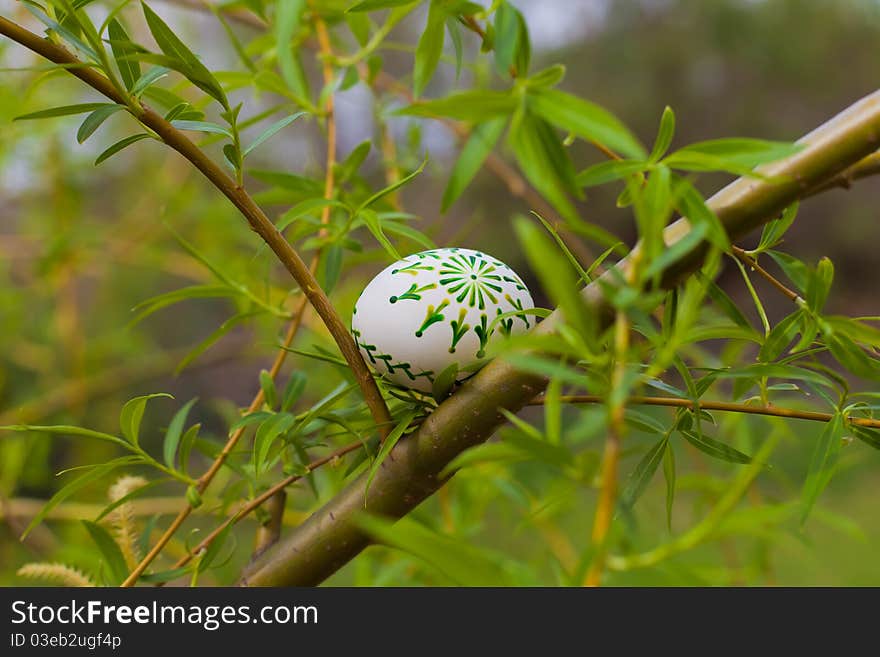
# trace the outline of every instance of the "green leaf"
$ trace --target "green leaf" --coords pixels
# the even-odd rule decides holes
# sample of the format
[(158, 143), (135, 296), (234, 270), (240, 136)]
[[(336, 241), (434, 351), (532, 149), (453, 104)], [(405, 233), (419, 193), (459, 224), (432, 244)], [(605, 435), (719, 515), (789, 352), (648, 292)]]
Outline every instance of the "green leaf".
[(826, 424), (814, 448), (805, 482), (802, 491), (802, 504), (801, 525), (805, 523), (818, 497), (830, 481), (841, 445), (841, 440), (844, 428), (843, 416), (837, 412), (831, 421)]
[(708, 223), (702, 222), (694, 225), (684, 236), (677, 240), (673, 244), (662, 249), (642, 272), (642, 277), (646, 280), (663, 271), (668, 267), (680, 260), (700, 245), (704, 240), (709, 229)]
[(348, 12), (364, 12), (409, 5), (413, 4), (418, 0), (364, 0), (345, 10)]
[(180, 63), (179, 70), (196, 86), (219, 102), (225, 110), (229, 110), (229, 105), (222, 87), (213, 75), (174, 33), (155, 12), (142, 2), (142, 9), (150, 31), (159, 47), (164, 54)]
[(249, 173), (259, 180), (268, 184), (274, 185), (283, 189), (307, 195), (321, 195), (323, 192), (323, 185), (317, 180), (291, 173), (267, 170), (249, 169)]
[(251, 152), (284, 128), (306, 114), (306, 112), (297, 112), (274, 123), (270, 126), (244, 151), (243, 156), (245, 157)]
[(52, 108), (18, 116), (13, 119), (14, 121), (27, 120), (33, 120), (78, 114), (95, 111), (102, 108), (115, 107), (119, 107), (118, 105), (110, 103), (82, 103)]
[(799, 204), (795, 202), (784, 210), (780, 218), (774, 219), (766, 224), (763, 229), (759, 244), (755, 251), (759, 253), (774, 247), (781, 241), (783, 236), (791, 226), (797, 215)]
[(95, 160), (94, 165), (97, 166), (115, 154), (129, 146), (141, 140), (151, 138), (151, 135), (146, 133), (138, 133), (140, 134), (131, 135), (116, 142), (102, 152)]
[(730, 243), (726, 230), (718, 217), (708, 206), (699, 191), (686, 179), (676, 176), (677, 192), (679, 196), (679, 208), (684, 216), (695, 226), (706, 225), (706, 237), (713, 245), (724, 251), (729, 251)]
[(131, 91), (137, 81), (141, 76), (141, 71), (139, 63), (135, 60), (123, 58), (131, 49), (122, 44), (130, 41), (129, 37), (125, 30), (117, 19), (113, 17), (108, 24), (108, 34), (112, 51), (118, 68), (124, 84), (127, 90)]
[(670, 167), (697, 171), (708, 170), (725, 170), (737, 173), (747, 172), (759, 165), (779, 160), (794, 154), (803, 148), (802, 145), (790, 143), (741, 138), (727, 138), (694, 143), (676, 151), (662, 161)]
[(509, 91), (475, 90), (452, 94), (444, 98), (416, 103), (397, 111), (396, 114), (425, 117), (443, 117), (468, 122), (477, 123), (501, 116), (510, 116), (519, 107), (519, 100)]
[(272, 446), (277, 438), (288, 431), (292, 427), (296, 421), (296, 417), (288, 413), (279, 413), (274, 415), (261, 424), (256, 433), (254, 440), (254, 468), (256, 476), (260, 476)]
[(706, 285), (706, 289), (709, 296), (713, 302), (727, 317), (737, 325), (750, 331), (754, 331), (752, 325), (732, 299), (714, 282), (704, 277), (702, 273), (697, 273), (696, 275), (700, 281)]
[(157, 81), (168, 74), (168, 68), (161, 66), (154, 66), (141, 76), (134, 85), (131, 92), (134, 97), (138, 98), (143, 94)]
[(323, 256), (320, 261), (318, 275), (321, 286), (328, 295), (331, 294), (339, 280), (342, 270), (343, 265), (344, 251), (342, 246), (338, 244), (334, 244), (324, 249)]
[(175, 120), (170, 123), (179, 130), (188, 131), (194, 131), (222, 135), (232, 139), (233, 135), (228, 129), (216, 123), (203, 121), (183, 120)]
[(404, 518), (396, 522), (375, 516), (361, 514), (354, 519), (356, 524), (375, 539), (387, 545), (404, 551), (420, 559), (457, 585), (462, 586), (508, 586), (513, 583), (503, 567), (505, 555), (491, 553), (476, 548), (468, 543), (438, 534), (410, 518)]
[(297, 52), (293, 51), (293, 43), (294, 37), (300, 25), (302, 13), (306, 5), (305, 0), (286, 0), (276, 3), (275, 30), (275, 39), (279, 64), (284, 80), (294, 95), (303, 100), (308, 101), (309, 95), (308, 82)]
[(101, 478), (116, 468), (142, 461), (140, 456), (125, 456), (90, 467), (86, 472), (68, 483), (55, 493), (31, 521), (21, 535), (23, 541), (27, 536), (37, 525), (41, 523), (48, 513), (62, 502), (89, 484)]
[(522, 217), (517, 217), (514, 222), (515, 231), (529, 262), (551, 299), (560, 307), (567, 322), (578, 330), (588, 344), (593, 340), (597, 330), (596, 319), (586, 306), (578, 290), (577, 277), (573, 269), (569, 266), (564, 258), (560, 258), (558, 251), (542, 231), (533, 223)]
[(668, 106), (666, 106), (662, 115), (657, 137), (649, 157), (649, 161), (656, 162), (666, 153), (672, 141), (675, 131), (675, 116), (673, 110)]
[(56, 32), (66, 41), (82, 52), (88, 55), (90, 59), (97, 60), (98, 56), (94, 49), (78, 38), (80, 31), (76, 25), (72, 27), (76, 32), (76, 34), (65, 26), (57, 22), (44, 13), (44, 8), (36, 2), (30, 0), (26, 0), (21, 4), (45, 25)]
[(627, 425), (638, 431), (662, 435), (667, 432), (662, 423), (651, 416), (631, 408), (626, 408), (624, 417)]
[[(385, 232), (406, 238), (412, 241), (426, 249), (433, 249), (437, 248), (436, 244), (428, 237), (421, 232), (408, 225), (389, 219), (382, 222), (382, 227)], [(379, 213), (380, 218), (386, 213)]]
[(569, 199), (568, 193), (576, 194), (580, 192), (575, 181), (573, 167), (568, 152), (563, 146), (557, 134), (545, 120), (525, 112), (520, 112), (513, 119), (508, 135), (508, 142), (515, 155), (520, 168), (530, 182), (557, 210), (566, 220), (573, 224), (581, 223), (576, 210)]
[(861, 426), (854, 424), (849, 424), (847, 428), (854, 436), (866, 444), (875, 449), (880, 450), (880, 431)]
[(109, 570), (110, 579), (109, 584), (115, 586), (120, 584), (128, 577), (128, 569), (125, 559), (119, 546), (107, 530), (97, 523), (82, 519), (81, 522), (102, 554)]
[(826, 330), (823, 333), (824, 340), (833, 357), (850, 372), (858, 376), (876, 381), (880, 379), (880, 361), (871, 357), (851, 339), (847, 335)]
[(139, 445), (139, 430), (148, 400), (159, 398), (168, 398), (173, 399), (173, 396), (167, 393), (156, 393), (137, 397), (130, 400), (122, 407), (119, 420), (122, 433), (132, 444)]
[(418, 409), (408, 411), (390, 433), (382, 440), (380, 451), (372, 463), (369, 472), (366, 483), (364, 495), (364, 502), (366, 506), (367, 497), (371, 483), (382, 464), (388, 455), (403, 435), (418, 413)]
[(809, 274), (809, 270), (803, 262), (787, 254), (769, 249), (766, 253), (776, 262), (786, 275), (801, 291), (805, 290), (808, 284)]
[(163, 442), (163, 455), (165, 463), (169, 468), (174, 469), (175, 465), (175, 458), (188, 413), (197, 400), (197, 398), (193, 398), (175, 413), (167, 429)]
[(188, 428), (184, 433), (180, 441), (180, 445), (178, 450), (179, 458), (179, 468), (182, 473), (187, 473), (189, 469), (189, 459), (192, 448), (194, 446), (201, 428), (201, 423), (196, 423)]
[(576, 179), (577, 186), (584, 188), (596, 186), (625, 178), (630, 175), (641, 173), (647, 168), (647, 163), (640, 160), (611, 160), (595, 164), (577, 174)]
[(456, 18), (447, 14), (445, 24), (450, 36), (450, 40), (452, 41), (455, 58), (456, 69), (455, 78), (456, 82), (459, 80), (463, 62), (463, 52), (464, 52), (460, 26)]
[(737, 464), (747, 464), (752, 462), (752, 458), (736, 449), (724, 443), (718, 441), (708, 436), (691, 431), (683, 430), (678, 430), (694, 447), (714, 458)]
[(291, 374), (286, 385), (281, 406), (281, 411), (285, 412), (291, 409), (296, 401), (297, 401), (304, 391), (307, 383), (307, 377), (305, 373), (300, 371), (294, 371)]
[(546, 220), (537, 213), (533, 211), (533, 215), (538, 218), (544, 227), (552, 236), (558, 247), (565, 255), (567, 259), (572, 266), (578, 273), (581, 280), (586, 284), (591, 281), (589, 273), (585, 270), (564, 241), (557, 230)]
[(204, 573), (218, 557), (228, 538), (235, 523), (229, 522), (218, 534), (208, 546), (205, 551), (199, 559), (195, 568), (197, 573)]
[(222, 149), (226, 163), (235, 171), (239, 171), (241, 169), (242, 163), (239, 150), (234, 146), (236, 145), (229, 143), (231, 144), (225, 144)]
[(494, 24), (494, 45), (496, 70), (501, 76), (506, 76), (512, 73), (516, 76), (526, 76), (530, 60), (531, 46), (526, 23), (522, 15), (517, 9), (507, 2), (502, 2), (496, 10)]
[(462, 469), (490, 463), (507, 463), (524, 461), (530, 459), (529, 454), (514, 444), (503, 442), (481, 444), (470, 448), (460, 453), (449, 463), (443, 469), (437, 476), (441, 479), (445, 479), (453, 473)]
[(623, 123), (602, 107), (577, 97), (555, 89), (530, 89), (528, 95), (528, 105), (535, 112), (549, 122), (588, 141), (596, 142), (629, 158), (644, 160), (647, 155), (643, 147)]
[(190, 299), (216, 298), (229, 297), (236, 295), (235, 290), (228, 285), (207, 284), (209, 285), (194, 285), (160, 294), (137, 304), (132, 310), (138, 314), (130, 321), (131, 326), (136, 324), (157, 311), (174, 304)]
[(564, 382), (586, 390), (589, 379), (586, 373), (577, 371), (560, 363), (557, 359), (545, 358), (539, 356), (523, 353), (510, 352), (503, 355), (503, 359), (519, 369), (547, 377), (556, 377)]
[(758, 360), (765, 362), (770, 362), (776, 360), (782, 353), (785, 348), (790, 345), (795, 336), (798, 332), (803, 317), (803, 313), (800, 309), (784, 318), (777, 323), (766, 337), (758, 355)]
[(830, 291), (834, 276), (834, 267), (832, 262), (827, 256), (820, 259), (815, 271), (810, 273), (808, 280), (805, 297), (808, 306), (814, 313), (819, 314), (821, 313), (827, 300)]
[(442, 403), (449, 395), (453, 385), (454, 385), (459, 371), (457, 362), (453, 362), (439, 373), (435, 378), (432, 384), (432, 396), (437, 403)]
[(674, 452), (671, 443), (667, 443), (667, 448), (664, 454), (663, 465), (663, 469), (666, 486), (666, 505), (667, 527), (671, 532), (672, 522), (672, 514), (675, 494), (676, 480), (676, 469)]
[(77, 132), (76, 136), (78, 143), (82, 143), (96, 131), (105, 120), (125, 107), (119, 105), (109, 105), (95, 110), (84, 119)]
[(735, 369), (723, 369), (711, 370), (715, 377), (737, 379), (741, 378), (750, 379), (755, 379), (763, 377), (795, 380), (808, 382), (827, 387), (832, 387), (829, 379), (817, 372), (797, 366), (772, 363), (756, 363), (744, 367)]
[(169, 481), (166, 479), (156, 479), (138, 487), (104, 507), (95, 519), (94, 522), (98, 523), (109, 514), (120, 506), (140, 497), (150, 490)]
[(185, 495), (187, 502), (192, 509), (198, 509), (204, 502), (204, 501), (198, 489), (194, 484), (187, 487)]
[(263, 392), (265, 403), (272, 410), (277, 404), (277, 394), (273, 376), (266, 370), (260, 370), (259, 377), (260, 385)]
[(97, 439), (117, 444), (125, 448), (130, 448), (130, 445), (124, 440), (114, 435), (70, 425), (29, 425), (21, 424), (19, 425), (10, 425), (0, 426), (0, 430), (23, 432), (42, 432), (52, 434), (79, 436)]
[(138, 581), (145, 583), (155, 584), (166, 583), (180, 578), (190, 573), (192, 569), (192, 565), (182, 567), (153, 573), (147, 573), (140, 576)]
[(639, 462), (629, 477), (621, 494), (620, 503), (623, 508), (630, 510), (641, 496), (653, 477), (668, 447), (668, 438), (664, 437), (652, 446)]
[(374, 211), (370, 209), (365, 209), (360, 211), (359, 215), (374, 237), (385, 250), (392, 261), (400, 260), (401, 256), (394, 246), (388, 239), (383, 230), (381, 221), (378, 214)]
[(441, 210), (444, 214), (467, 187), (483, 166), (484, 162), (496, 145), (507, 123), (506, 118), (499, 117), (477, 125), (462, 148), (459, 157), (454, 166), (442, 199)]
[(188, 352), (175, 367), (175, 376), (178, 375), (214, 344), (238, 325), (256, 316), (260, 315), (264, 311), (258, 310), (239, 313), (229, 318), (197, 345)]
[(389, 194), (406, 185), (423, 171), (427, 163), (427, 156), (416, 169), (399, 180), (373, 194), (360, 204), (354, 214), (358, 214)]
[(432, 77), (442, 54), (445, 34), (444, 26), (446, 15), (442, 2), (438, 0), (431, 0), (428, 13), (427, 24), (417, 44), (415, 55), (413, 78), (413, 90), (416, 97), (421, 95), (425, 87)]

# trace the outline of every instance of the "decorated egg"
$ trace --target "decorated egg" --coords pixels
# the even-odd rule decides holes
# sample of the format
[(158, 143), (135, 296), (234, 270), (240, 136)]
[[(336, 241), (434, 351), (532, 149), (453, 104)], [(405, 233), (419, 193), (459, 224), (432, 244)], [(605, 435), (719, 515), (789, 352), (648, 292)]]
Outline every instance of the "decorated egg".
[(488, 344), (511, 334), (525, 331), (534, 324), (534, 317), (523, 312), (534, 307), (532, 297), (520, 277), (503, 262), (482, 252), (461, 248), (440, 248), (410, 255), (384, 269), (367, 285), (356, 302), (352, 319), (352, 332), (365, 359), (377, 372), (396, 384), (430, 393), (435, 377), (455, 363), (458, 367), (457, 381), (463, 381), (485, 363)]

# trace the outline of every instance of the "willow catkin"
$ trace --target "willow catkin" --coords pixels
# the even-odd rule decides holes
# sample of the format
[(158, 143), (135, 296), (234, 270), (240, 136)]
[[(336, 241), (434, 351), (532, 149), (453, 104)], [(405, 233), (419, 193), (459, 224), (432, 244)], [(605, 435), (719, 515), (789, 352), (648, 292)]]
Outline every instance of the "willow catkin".
[[(126, 501), (114, 509), (108, 516), (114, 538), (119, 546), (128, 567), (132, 569), (136, 567), (140, 560), (140, 551), (138, 547), (138, 535), (133, 507), (130, 502)], [(148, 483), (143, 477), (126, 475), (121, 477), (109, 488), (108, 495), (111, 502), (116, 502), (135, 490), (144, 486)]]
[(94, 587), (95, 585), (89, 577), (75, 568), (59, 563), (38, 562), (27, 564), (18, 569), (17, 575), (23, 577), (43, 580), (50, 583), (74, 587)]

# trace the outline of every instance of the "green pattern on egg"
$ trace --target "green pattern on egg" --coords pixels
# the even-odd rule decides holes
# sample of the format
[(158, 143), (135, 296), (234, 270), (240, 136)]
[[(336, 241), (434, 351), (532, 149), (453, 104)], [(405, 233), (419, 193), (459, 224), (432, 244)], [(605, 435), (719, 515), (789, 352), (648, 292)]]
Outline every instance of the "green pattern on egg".
[[(383, 270), (366, 287), (356, 303), (352, 318), (352, 333), (368, 364), (392, 383), (430, 393), (434, 374), (456, 363), (462, 380), (480, 367), (492, 342), (532, 327), (527, 311), (535, 306), (523, 280), (504, 263), (482, 252), (463, 248), (444, 248), (421, 252), (406, 257)], [(495, 320), (498, 316), (512, 312), (517, 314)]]

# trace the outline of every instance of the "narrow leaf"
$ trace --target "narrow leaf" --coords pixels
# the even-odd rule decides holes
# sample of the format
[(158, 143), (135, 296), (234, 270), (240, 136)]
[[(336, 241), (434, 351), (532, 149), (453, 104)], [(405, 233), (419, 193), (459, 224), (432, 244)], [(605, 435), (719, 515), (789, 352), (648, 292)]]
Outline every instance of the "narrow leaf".
[(814, 448), (805, 482), (802, 491), (802, 504), (801, 525), (806, 521), (817, 499), (831, 479), (841, 445), (841, 439), (844, 426), (842, 414), (837, 413), (830, 422), (826, 424)]
[(410, 411), (402, 418), (391, 432), (382, 441), (379, 453), (373, 461), (370, 468), (366, 483), (364, 495), (364, 502), (366, 506), (367, 497), (371, 483), (382, 464), (394, 447), (404, 434), (414, 418), (418, 413), (418, 409)]
[(95, 160), (94, 165), (97, 166), (115, 154), (129, 146), (141, 140), (151, 138), (151, 135), (144, 133), (139, 133), (122, 139), (116, 142), (101, 153)]
[(84, 119), (77, 132), (76, 136), (78, 143), (82, 143), (96, 131), (105, 120), (120, 110), (125, 109), (120, 105), (109, 105), (95, 110)]
[(507, 122), (505, 118), (499, 117), (480, 124), (475, 127), (462, 149), (450, 176), (449, 181), (443, 195), (441, 210), (444, 214), (467, 187), (482, 167), (485, 161), (496, 145), (502, 133)]
[(156, 393), (147, 395), (136, 397), (126, 402), (121, 411), (119, 420), (122, 433), (132, 444), (139, 445), (139, 431), (146, 406), (149, 400), (157, 398), (169, 398), (173, 399), (173, 396), (167, 393)]
[(107, 530), (97, 523), (87, 520), (80, 520), (97, 546), (108, 567), (110, 576), (109, 585), (116, 586), (120, 584), (128, 577), (128, 569), (125, 559), (119, 546)]
[(173, 469), (175, 466), (175, 457), (188, 413), (197, 400), (197, 398), (193, 398), (175, 413), (166, 431), (163, 443), (163, 455), (165, 463), (168, 467)]
[(752, 462), (752, 458), (749, 456), (724, 443), (718, 441), (708, 436), (691, 431), (680, 430), (680, 433), (696, 448), (714, 458), (732, 463), (741, 464), (747, 464)]

